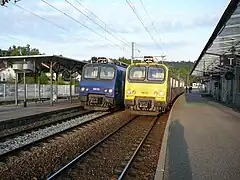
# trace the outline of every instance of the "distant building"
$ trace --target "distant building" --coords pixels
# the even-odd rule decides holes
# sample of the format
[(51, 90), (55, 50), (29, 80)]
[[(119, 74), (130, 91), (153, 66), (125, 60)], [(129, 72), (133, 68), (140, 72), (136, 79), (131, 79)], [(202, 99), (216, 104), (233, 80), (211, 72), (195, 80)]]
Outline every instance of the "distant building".
[(192, 88), (201, 88), (202, 86), (202, 84), (200, 83), (192, 83)]
[[(6, 81), (10, 79), (10, 78), (15, 80), (16, 73), (15, 72), (12, 68), (2, 68), (4, 69), (0, 69), (0, 81), (1, 83), (5, 83)], [(76, 76), (76, 80), (80, 81), (81, 79), (81, 75), (77, 75), (79, 76)], [(56, 79), (56, 73), (53, 73), (53, 81), (57, 80)], [(50, 73), (45, 73), (48, 78), (50, 79), (51, 76)], [(61, 74), (60, 75), (61, 77)]]
[[(79, 81), (81, 80), (81, 75), (77, 75), (75, 79)], [(56, 78), (56, 73), (53, 73), (53, 79), (55, 82)], [(50, 80), (51, 74), (50, 73), (46, 73), (47, 76)], [(60, 77), (62, 77), (62, 74), (59, 74)], [(74, 79), (75, 78), (71, 79), (74, 80)]]
[(11, 68), (5, 68), (1, 70), (0, 71), (0, 82), (5, 82), (9, 79), (11, 79), (9, 78), (15, 79), (16, 74), (15, 73), (13, 69)]

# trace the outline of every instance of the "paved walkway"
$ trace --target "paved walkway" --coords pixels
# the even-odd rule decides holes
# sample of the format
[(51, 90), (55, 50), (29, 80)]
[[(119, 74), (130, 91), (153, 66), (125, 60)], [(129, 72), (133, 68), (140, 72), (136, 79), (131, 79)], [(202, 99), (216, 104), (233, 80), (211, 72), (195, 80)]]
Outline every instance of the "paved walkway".
[(174, 107), (170, 121), (165, 166), (164, 180), (240, 180), (240, 114), (228, 107), (222, 105), (215, 102), (211, 102), (202, 98), (199, 93), (191, 93), (193, 94), (182, 95), (177, 101)]
[(52, 105), (54, 106), (49, 105), (49, 102), (47, 102), (39, 104), (29, 104), (28, 107), (23, 107), (23, 105), (15, 106), (17, 105), (1, 106), (0, 107), (0, 122), (2, 121), (9, 120), (22, 117), (31, 115), (36, 114), (53, 111), (60, 109), (64, 109), (68, 107), (80, 106), (78, 105), (80, 105), (78, 101), (76, 100), (73, 101), (73, 103), (70, 103), (70, 102), (66, 100), (67, 101), (60, 101), (56, 104)]

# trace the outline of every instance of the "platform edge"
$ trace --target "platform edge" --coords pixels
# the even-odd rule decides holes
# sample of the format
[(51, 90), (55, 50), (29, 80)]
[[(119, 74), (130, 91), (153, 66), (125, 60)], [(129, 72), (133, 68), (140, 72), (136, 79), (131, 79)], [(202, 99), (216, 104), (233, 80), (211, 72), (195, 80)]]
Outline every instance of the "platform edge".
[(159, 158), (155, 174), (154, 180), (163, 180), (164, 178), (165, 165), (166, 157), (166, 153), (168, 141), (168, 137), (170, 124), (171, 122), (172, 112), (177, 101), (180, 97), (185, 95), (185, 93), (183, 93), (183, 94), (179, 96), (173, 104), (172, 108), (171, 108), (170, 112), (165, 129), (162, 141), (161, 149), (160, 151)]

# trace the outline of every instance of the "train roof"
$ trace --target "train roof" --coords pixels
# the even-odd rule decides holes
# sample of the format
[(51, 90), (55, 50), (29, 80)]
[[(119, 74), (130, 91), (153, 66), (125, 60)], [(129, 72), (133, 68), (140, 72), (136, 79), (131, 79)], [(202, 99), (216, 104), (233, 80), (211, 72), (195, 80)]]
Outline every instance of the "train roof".
[(112, 64), (126, 69), (128, 66), (128, 64), (122, 62), (114, 59), (110, 59), (105, 57), (99, 57), (97, 58), (93, 61), (91, 61), (91, 64)]
[(126, 71), (126, 67), (124, 66), (119, 65), (114, 63), (90, 63), (85, 65), (84, 64), (84, 68), (85, 66), (98, 65), (98, 66), (105, 65), (109, 65), (113, 67), (115, 67), (119, 70), (124, 71)]
[(137, 62), (130, 65), (132, 66), (136, 65), (134, 66), (139, 65), (144, 65), (149, 66), (154, 65), (152, 66), (157, 65), (161, 65), (167, 68), (169, 67), (165, 64), (156, 62)]

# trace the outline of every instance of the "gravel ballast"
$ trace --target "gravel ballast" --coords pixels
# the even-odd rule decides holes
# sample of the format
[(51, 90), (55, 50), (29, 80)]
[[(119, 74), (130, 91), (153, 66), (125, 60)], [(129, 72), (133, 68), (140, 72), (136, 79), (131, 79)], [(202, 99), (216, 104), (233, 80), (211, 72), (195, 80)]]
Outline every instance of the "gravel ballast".
[(93, 179), (104, 180), (109, 179), (113, 176), (119, 171), (118, 166), (125, 163), (125, 161), (129, 159), (133, 153), (135, 149), (136, 142), (141, 141), (141, 140), (147, 132), (145, 130), (150, 130), (150, 124), (154, 121), (151, 121), (155, 118), (149, 117), (138, 117), (132, 121), (115, 134), (111, 136), (108, 140), (104, 141), (102, 145), (99, 146), (92, 152), (85, 157), (83, 162), (78, 162), (67, 172), (58, 179)]
[(159, 157), (162, 141), (163, 136), (169, 113), (166, 113), (161, 116), (156, 123), (153, 128), (149, 135), (144, 142), (144, 143), (134, 160), (128, 172), (126, 177), (123, 179), (127, 180), (131, 180), (133, 179), (135, 180), (154, 179), (155, 174)]
[[(64, 109), (63, 112), (46, 116), (43, 115), (41, 118), (32, 119), (35, 121), (27, 124), (23, 124), (19, 123), (19, 125), (15, 127), (11, 128), (6, 128), (1, 131), (0, 132), (0, 138), (2, 138), (8, 135), (9, 135), (20, 132), (25, 130), (30, 129), (44, 125), (56, 122), (63, 119), (67, 118), (72, 117), (75, 115), (79, 114), (79, 113), (76, 108), (76, 110), (73, 110), (64, 112)], [(81, 110), (81, 114), (82, 113), (88, 112), (85, 110)], [(11, 121), (10, 119), (9, 121)]]
[(35, 177), (45, 179), (49, 172), (55, 171), (59, 166), (68, 162), (83, 151), (91, 146), (97, 141), (105, 136), (132, 118), (132, 116), (127, 113), (123, 111), (124, 112), (118, 112), (93, 122), (88, 123), (72, 131), (63, 133), (62, 135), (44, 142), (46, 143), (41, 143), (41, 146), (31, 148), (29, 151), (22, 152), (19, 156), (9, 157), (7, 161), (3, 163), (0, 163), (0, 179), (31, 179)]
[(96, 112), (87, 115), (70, 120), (66, 122), (64, 122), (47, 127), (43, 129), (39, 129), (39, 130), (28, 133), (21, 136), (16, 137), (12, 139), (10, 139), (4, 142), (0, 142), (0, 155), (1, 155), (9, 151), (11, 151), (15, 149), (34, 142), (40, 139), (42, 139), (62, 131), (78, 125), (88, 121), (94, 118), (96, 118), (103, 115), (103, 114), (107, 114), (104, 112)]

